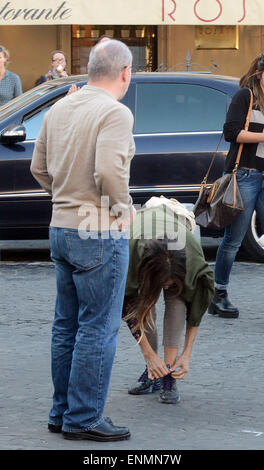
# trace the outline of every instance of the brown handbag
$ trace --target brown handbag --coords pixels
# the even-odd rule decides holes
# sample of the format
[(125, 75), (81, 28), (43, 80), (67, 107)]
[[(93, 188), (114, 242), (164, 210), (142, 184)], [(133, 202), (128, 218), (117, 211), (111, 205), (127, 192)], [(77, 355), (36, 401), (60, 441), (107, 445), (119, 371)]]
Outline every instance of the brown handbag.
[[(223, 133), (219, 142), (207, 172), (201, 184), (199, 195), (193, 210), (196, 222), (199, 226), (215, 229), (220, 229), (232, 223), (233, 220), (243, 211), (244, 207), (243, 202), (237, 182), (236, 175), (238, 169), (243, 147), (243, 144), (240, 144), (233, 172), (225, 174), (214, 182), (213, 184), (207, 185), (207, 180), (217, 153), (217, 151), (223, 136)], [(250, 116), (253, 105), (253, 93), (249, 88), (250, 96), (250, 103), (244, 129), (248, 131)]]

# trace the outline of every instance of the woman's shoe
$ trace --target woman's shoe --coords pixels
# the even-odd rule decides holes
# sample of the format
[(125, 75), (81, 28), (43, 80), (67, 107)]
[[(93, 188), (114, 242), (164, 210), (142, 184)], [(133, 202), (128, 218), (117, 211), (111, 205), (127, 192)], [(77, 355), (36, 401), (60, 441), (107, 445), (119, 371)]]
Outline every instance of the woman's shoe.
[(237, 318), (239, 315), (239, 311), (230, 301), (226, 290), (215, 289), (215, 292), (214, 297), (209, 307), (208, 312), (209, 313), (213, 315), (218, 315), (223, 318)]
[(148, 378), (148, 371), (147, 366), (145, 370), (138, 380), (138, 384), (130, 389), (129, 391), (128, 389), (128, 393), (134, 395), (141, 395), (151, 393), (153, 393), (160, 389), (161, 384), (160, 383), (160, 379), (158, 379), (152, 380)]
[(169, 374), (162, 378), (162, 388), (160, 393), (159, 402), (167, 404), (177, 404), (180, 400), (180, 395), (176, 385), (176, 379), (175, 379)]

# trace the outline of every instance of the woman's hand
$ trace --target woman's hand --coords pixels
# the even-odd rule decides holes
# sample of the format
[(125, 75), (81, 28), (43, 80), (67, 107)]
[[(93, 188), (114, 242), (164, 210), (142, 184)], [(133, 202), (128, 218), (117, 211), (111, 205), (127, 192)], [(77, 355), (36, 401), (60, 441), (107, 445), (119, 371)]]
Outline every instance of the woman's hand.
[(175, 362), (174, 370), (176, 371), (171, 373), (171, 376), (176, 379), (184, 379), (186, 375), (189, 371), (189, 365), (190, 357), (184, 354), (182, 354), (176, 363)]
[(184, 379), (186, 375), (189, 371), (189, 364), (193, 345), (198, 332), (198, 326), (195, 326), (197, 327), (187, 325), (186, 332), (185, 341), (183, 351), (181, 355), (178, 360), (172, 368), (177, 370), (171, 374), (172, 377), (176, 379)]
[(169, 371), (164, 361), (153, 351), (151, 354), (146, 357), (145, 355), (145, 359), (147, 364), (148, 372), (148, 378), (152, 380), (155, 379), (160, 378), (168, 374), (170, 372)]
[(68, 75), (66, 71), (64, 70), (60, 71), (57, 71), (61, 78), (66, 77), (68, 77)]

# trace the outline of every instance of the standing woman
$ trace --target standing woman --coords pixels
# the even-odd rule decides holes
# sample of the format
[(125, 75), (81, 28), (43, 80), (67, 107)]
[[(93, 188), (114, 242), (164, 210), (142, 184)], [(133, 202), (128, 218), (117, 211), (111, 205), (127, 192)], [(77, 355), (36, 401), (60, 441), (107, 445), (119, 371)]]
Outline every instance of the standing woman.
[(22, 88), (21, 81), (18, 75), (6, 69), (9, 62), (10, 56), (8, 50), (4, 46), (0, 46), (0, 107), (6, 103), (16, 97), (22, 94)]
[[(225, 171), (228, 173), (233, 171), (238, 150), (239, 144), (244, 143), (237, 175), (237, 181), (244, 204), (244, 210), (225, 230), (224, 237), (218, 249), (215, 270), (215, 295), (209, 309), (209, 313), (216, 314), (224, 318), (238, 318), (239, 310), (230, 302), (227, 292), (231, 270), (237, 253), (249, 226), (253, 211), (256, 209), (261, 227), (264, 232), (264, 197), (263, 184), (264, 156), (264, 52), (252, 62), (248, 71), (240, 80), (240, 90), (234, 95), (227, 114), (227, 118), (224, 128), (224, 134), (226, 141), (231, 142), (230, 149), (225, 162)], [(250, 103), (250, 88), (253, 93), (253, 109), (251, 113), (248, 131), (244, 130), (244, 126)]]

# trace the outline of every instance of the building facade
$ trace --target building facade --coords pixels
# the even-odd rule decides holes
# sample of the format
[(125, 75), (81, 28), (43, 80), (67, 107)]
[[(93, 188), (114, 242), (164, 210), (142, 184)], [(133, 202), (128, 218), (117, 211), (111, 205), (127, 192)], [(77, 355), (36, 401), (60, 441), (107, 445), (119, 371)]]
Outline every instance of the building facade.
[(241, 76), (247, 69), (250, 63), (256, 55), (263, 51), (264, 45), (264, 30), (262, 26), (257, 26), (169, 25), (80, 25), (31, 25), (29, 26), (1, 26), (1, 43), (10, 51), (11, 59), (9, 69), (21, 77), (24, 92), (34, 86), (39, 76), (44, 74), (50, 69), (50, 55), (53, 50), (59, 49), (64, 51), (67, 56), (67, 72), (74, 74), (85, 73), (90, 49), (103, 34), (123, 41), (131, 48), (134, 58), (133, 67), (135, 71), (176, 70), (201, 70), (224, 75)]

